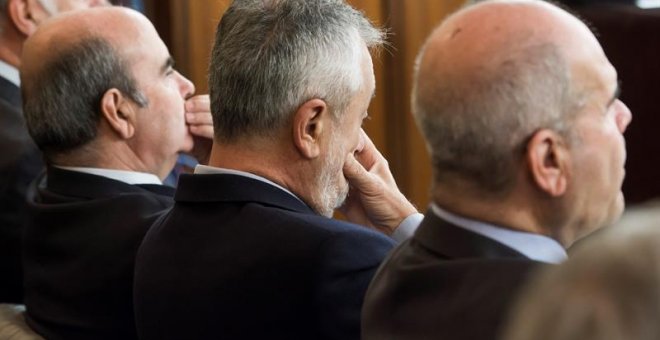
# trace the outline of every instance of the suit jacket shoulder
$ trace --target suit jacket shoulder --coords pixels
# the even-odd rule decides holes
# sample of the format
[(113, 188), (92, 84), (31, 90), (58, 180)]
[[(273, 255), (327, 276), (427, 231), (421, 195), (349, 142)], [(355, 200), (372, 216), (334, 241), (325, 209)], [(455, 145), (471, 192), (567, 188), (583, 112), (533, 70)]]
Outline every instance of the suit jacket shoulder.
[(22, 113), (20, 92), (19, 88), (0, 76), (0, 224), (0, 272), (4, 274), (0, 284), (0, 302), (22, 303), (23, 299), (20, 237), (25, 217), (26, 206), (25, 202), (26, 192), (30, 182), (43, 170), (43, 164), (41, 154), (29, 136)]
[(98, 176), (49, 167), (47, 176), (38, 180), (28, 195), (30, 212), (24, 239), (25, 301), (27, 308), (26, 318), (29, 325), (44, 337), (58, 339), (135, 339), (137, 335), (133, 319), (132, 286), (135, 254), (140, 243), (149, 226), (173, 204), (171, 190), (157, 186), (136, 186)]
[(362, 227), (320, 216), (295, 197), (269, 184), (240, 176), (226, 175), (193, 175), (180, 178), (173, 209), (150, 230), (141, 247), (137, 258), (135, 299), (138, 328), (142, 339), (210, 338), (329, 339), (359, 339), (359, 316), (364, 293), (379, 263), (393, 246), (392, 239)]
[(379, 270), (369, 288), (365, 301), (363, 313), (363, 339), (369, 339), (496, 339), (512, 302), (519, 287), (540, 263), (531, 260), (514, 250), (488, 238), (450, 224), (429, 212), (413, 237), (395, 249)]

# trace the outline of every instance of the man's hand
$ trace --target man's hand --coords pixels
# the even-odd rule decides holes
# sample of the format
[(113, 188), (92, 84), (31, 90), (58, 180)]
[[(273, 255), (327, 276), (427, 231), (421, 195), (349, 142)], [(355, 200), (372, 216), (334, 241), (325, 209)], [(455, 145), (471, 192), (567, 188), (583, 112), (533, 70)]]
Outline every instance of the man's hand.
[(355, 155), (349, 155), (344, 166), (344, 175), (351, 186), (348, 198), (340, 210), (351, 222), (371, 227), (388, 235), (392, 234), (405, 218), (417, 212), (415, 208), (399, 190), (389, 168), (387, 161), (377, 149), (363, 130), (362, 137), (364, 141), (364, 148)]
[(198, 95), (187, 99), (185, 106), (185, 119), (190, 133), (193, 137), (194, 143), (193, 149), (190, 153), (202, 164), (207, 164), (209, 159), (211, 150), (213, 143), (213, 136), (214, 134), (212, 116), (210, 110), (210, 99), (208, 95)]

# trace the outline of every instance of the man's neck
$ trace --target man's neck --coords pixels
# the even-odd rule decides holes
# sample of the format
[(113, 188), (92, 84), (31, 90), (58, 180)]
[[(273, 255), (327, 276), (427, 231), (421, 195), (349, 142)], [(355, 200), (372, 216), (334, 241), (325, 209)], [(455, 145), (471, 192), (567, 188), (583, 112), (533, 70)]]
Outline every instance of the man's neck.
[(434, 189), (433, 200), (436, 205), (449, 212), (458, 215), (474, 220), (482, 221), (494, 225), (513, 230), (548, 236), (552, 237), (551, 233), (544, 227), (535, 214), (531, 206), (534, 200), (528, 197), (522, 200), (516, 199), (515, 193), (508, 194), (501, 197), (489, 197), (489, 195), (482, 193), (473, 193), (468, 190), (455, 190), (449, 187), (444, 187), (437, 184)]
[(4, 32), (0, 34), (0, 60), (10, 65), (15, 68), (19, 68), (21, 64), (21, 58), (20, 58), (22, 50), (23, 41), (18, 41), (18, 37), (17, 39), (7, 37), (8, 32)]
[(78, 167), (108, 169), (136, 172), (147, 173), (155, 175), (162, 181), (174, 166), (176, 159), (176, 155), (170, 160), (159, 162), (160, 167), (156, 169), (148, 166), (147, 162), (140, 158), (129, 146), (122, 142), (111, 143), (113, 144), (94, 142), (79, 148), (75, 151), (53, 157), (51, 161), (53, 165), (64, 167)]
[(215, 141), (208, 165), (213, 167), (241, 171), (253, 174), (269, 180), (291, 192), (309, 205), (310, 191), (304, 184), (310, 182), (309, 176), (312, 171), (304, 171), (305, 161), (298, 156), (295, 151), (273, 144), (243, 142), (231, 144), (221, 144)]

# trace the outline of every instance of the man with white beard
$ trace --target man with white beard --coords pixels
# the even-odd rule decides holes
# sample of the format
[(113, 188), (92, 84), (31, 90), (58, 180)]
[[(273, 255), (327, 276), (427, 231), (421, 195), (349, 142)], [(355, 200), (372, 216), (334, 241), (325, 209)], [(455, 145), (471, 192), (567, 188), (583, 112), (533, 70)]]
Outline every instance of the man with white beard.
[[(235, 1), (225, 13), (218, 28), (209, 75), (215, 138), (209, 166), (197, 166), (194, 175), (181, 176), (173, 209), (151, 228), (137, 254), (134, 292), (137, 328), (141, 339), (223, 338), (234, 339), (360, 339), (360, 312), (364, 293), (379, 264), (398, 239), (407, 236), (406, 223), (416, 210), (397, 189), (386, 163), (360, 128), (376, 86), (369, 48), (379, 47), (384, 36), (360, 13), (340, 0), (284, 0), (280, 1)], [(343, 208), (350, 220), (376, 229), (331, 219), (334, 210), (344, 203), (351, 185), (354, 190)]]

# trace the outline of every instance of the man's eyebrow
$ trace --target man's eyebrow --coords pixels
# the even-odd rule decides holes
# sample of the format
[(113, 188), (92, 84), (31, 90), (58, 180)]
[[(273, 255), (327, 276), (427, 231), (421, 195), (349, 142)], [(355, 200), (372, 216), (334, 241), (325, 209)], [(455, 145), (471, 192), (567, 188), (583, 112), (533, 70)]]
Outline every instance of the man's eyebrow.
[(620, 97), (621, 93), (621, 81), (617, 81), (617, 85), (612, 97), (607, 104), (607, 107), (609, 107)]
[(169, 56), (168, 58), (161, 68), (161, 72), (164, 73), (168, 72), (170, 68), (173, 68), (175, 64), (175, 62), (172, 56)]

